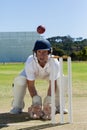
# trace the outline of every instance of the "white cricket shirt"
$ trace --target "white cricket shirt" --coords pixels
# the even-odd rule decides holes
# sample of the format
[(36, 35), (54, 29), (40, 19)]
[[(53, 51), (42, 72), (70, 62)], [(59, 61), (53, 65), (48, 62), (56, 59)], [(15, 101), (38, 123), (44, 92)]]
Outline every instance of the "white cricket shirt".
[[(51, 77), (51, 75), (50, 77), (51, 73), (51, 59), (49, 55), (48, 60), (48, 61), (44, 67), (41, 67), (38, 63), (37, 58), (35, 56), (31, 55), (32, 56), (29, 56), (25, 64), (25, 70), (26, 76), (28, 80), (43, 79), (49, 79), (50, 81)], [(59, 61), (56, 59), (54, 59), (54, 64), (55, 68), (54, 66), (55, 71), (54, 69), (55, 73), (55, 79), (54, 77), (55, 81), (59, 76)]]

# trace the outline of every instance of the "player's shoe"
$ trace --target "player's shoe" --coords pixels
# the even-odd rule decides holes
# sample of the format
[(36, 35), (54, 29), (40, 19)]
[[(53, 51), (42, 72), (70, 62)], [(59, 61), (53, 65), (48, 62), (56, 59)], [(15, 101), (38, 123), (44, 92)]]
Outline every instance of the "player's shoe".
[(18, 114), (22, 113), (22, 109), (20, 108), (14, 107), (16, 108), (11, 109), (10, 114)]
[[(56, 107), (56, 114), (59, 113), (60, 113), (60, 107), (58, 107), (60, 106)], [(63, 109), (63, 113), (66, 114), (68, 114), (68, 110), (67, 109)]]

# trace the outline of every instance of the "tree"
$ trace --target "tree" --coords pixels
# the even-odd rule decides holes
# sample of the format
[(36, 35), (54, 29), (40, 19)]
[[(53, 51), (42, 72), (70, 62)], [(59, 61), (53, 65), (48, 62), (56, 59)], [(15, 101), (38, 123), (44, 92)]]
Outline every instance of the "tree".
[(72, 37), (68, 35), (69, 36), (58, 36), (50, 38), (48, 38), (48, 39), (52, 45), (53, 49), (54, 49), (53, 52), (55, 55), (60, 55), (58, 56), (66, 55), (70, 55), (73, 60), (87, 60), (87, 39), (83, 39), (82, 37), (76, 38), (72, 38)]
[(53, 47), (53, 54), (56, 55), (61, 56), (65, 55), (64, 51), (61, 49)]

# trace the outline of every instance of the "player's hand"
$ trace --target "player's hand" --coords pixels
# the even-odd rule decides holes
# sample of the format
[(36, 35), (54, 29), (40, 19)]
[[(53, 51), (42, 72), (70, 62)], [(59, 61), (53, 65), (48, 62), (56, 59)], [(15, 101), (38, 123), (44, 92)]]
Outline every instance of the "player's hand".
[(51, 120), (51, 105), (49, 104), (45, 105), (43, 107), (43, 114), (42, 119), (47, 120)]
[(28, 112), (31, 119), (40, 119), (41, 118), (43, 114), (42, 110), (42, 106), (40, 105), (32, 105), (32, 106), (28, 108)]

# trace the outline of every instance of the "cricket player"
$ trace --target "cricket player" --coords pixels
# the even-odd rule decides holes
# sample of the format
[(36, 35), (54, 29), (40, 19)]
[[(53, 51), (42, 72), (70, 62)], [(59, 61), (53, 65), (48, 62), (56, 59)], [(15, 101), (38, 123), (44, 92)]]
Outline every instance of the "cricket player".
[[(21, 113), (24, 107), (24, 98), (26, 91), (27, 86), (29, 91), (29, 92), (32, 99), (32, 103), (30, 107), (28, 108), (28, 112), (31, 118), (34, 119), (38, 119), (42, 118), (46, 120), (47, 119), (51, 119), (51, 60), (52, 48), (50, 42), (47, 40), (37, 40), (35, 43), (33, 50), (33, 55), (30, 55), (26, 61), (24, 69), (14, 80), (13, 87), (14, 99), (12, 104), (12, 108), (10, 112), (12, 114), (17, 114)], [(59, 113), (60, 112), (59, 97), (58, 80), (58, 79), (60, 75), (59, 62), (58, 60), (53, 58), (55, 67), (55, 73), (54, 77), (55, 81), (55, 105), (56, 105), (55, 109), (55, 113)], [(47, 95), (44, 99), (43, 104), (42, 101), (42, 97), (38, 94), (37, 89), (35, 82), (36, 79), (40, 79), (47, 80), (49, 83), (48, 89), (47, 93), (46, 91)], [(64, 109), (64, 113), (67, 113), (67, 111), (68, 110)]]

